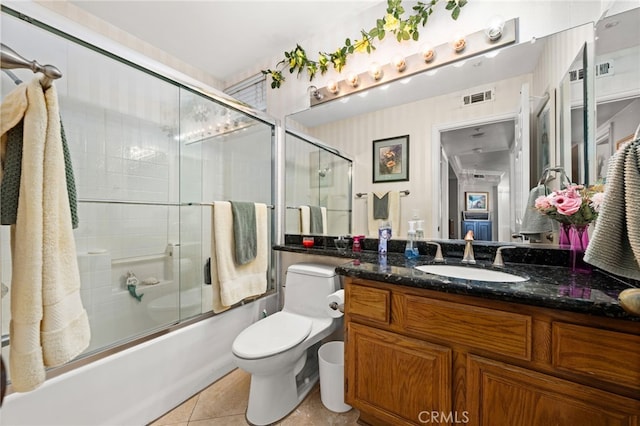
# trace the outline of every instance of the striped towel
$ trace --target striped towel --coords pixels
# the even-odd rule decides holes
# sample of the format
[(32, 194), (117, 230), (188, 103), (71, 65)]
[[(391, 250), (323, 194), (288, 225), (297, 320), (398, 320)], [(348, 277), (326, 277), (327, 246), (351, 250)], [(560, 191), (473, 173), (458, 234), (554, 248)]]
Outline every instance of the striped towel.
[(610, 160), (604, 201), (598, 217), (593, 235), (585, 254), (585, 261), (599, 268), (614, 274), (636, 280), (640, 279), (640, 140), (636, 139), (614, 155)]

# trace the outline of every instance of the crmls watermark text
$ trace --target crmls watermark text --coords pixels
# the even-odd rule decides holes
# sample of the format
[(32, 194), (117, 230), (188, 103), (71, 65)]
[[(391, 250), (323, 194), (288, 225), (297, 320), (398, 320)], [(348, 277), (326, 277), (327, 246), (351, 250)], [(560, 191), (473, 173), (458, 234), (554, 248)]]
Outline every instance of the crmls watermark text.
[(419, 423), (424, 424), (440, 424), (444, 423), (459, 424), (465, 424), (469, 422), (469, 414), (467, 411), (459, 412), (455, 411), (451, 412), (429, 411), (421, 411), (418, 415), (418, 419)]

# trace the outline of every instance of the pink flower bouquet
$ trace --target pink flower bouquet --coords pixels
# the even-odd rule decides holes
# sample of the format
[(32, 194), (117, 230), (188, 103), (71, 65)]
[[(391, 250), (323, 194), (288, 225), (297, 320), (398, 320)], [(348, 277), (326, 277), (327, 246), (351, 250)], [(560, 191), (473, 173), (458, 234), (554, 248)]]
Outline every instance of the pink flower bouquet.
[(540, 212), (563, 224), (586, 225), (597, 219), (598, 214), (604, 198), (603, 185), (598, 185), (587, 187), (580, 185), (573, 185), (561, 190), (555, 191), (548, 195), (538, 197), (535, 202), (535, 208)]

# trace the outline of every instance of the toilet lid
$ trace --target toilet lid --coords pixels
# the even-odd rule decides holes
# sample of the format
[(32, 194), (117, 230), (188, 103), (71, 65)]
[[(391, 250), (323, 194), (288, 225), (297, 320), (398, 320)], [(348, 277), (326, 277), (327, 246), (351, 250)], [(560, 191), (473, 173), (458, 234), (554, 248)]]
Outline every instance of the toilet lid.
[(310, 333), (312, 326), (312, 321), (308, 318), (298, 315), (285, 312), (278, 312), (253, 324), (241, 332), (234, 341), (232, 348), (234, 354), (242, 358), (249, 359), (262, 358), (282, 352), (295, 346), (304, 340)]

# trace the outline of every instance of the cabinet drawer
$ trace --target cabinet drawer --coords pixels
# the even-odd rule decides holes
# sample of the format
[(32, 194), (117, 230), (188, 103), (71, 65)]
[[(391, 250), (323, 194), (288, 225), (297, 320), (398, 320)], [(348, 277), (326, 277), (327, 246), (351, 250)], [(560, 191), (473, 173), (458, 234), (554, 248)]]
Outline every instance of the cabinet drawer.
[(554, 367), (600, 380), (640, 390), (640, 336), (559, 322), (554, 322), (552, 326), (552, 361)]
[(450, 342), (526, 360), (531, 360), (531, 316), (467, 305), (425, 298), (417, 296), (407, 295), (405, 299), (406, 329), (428, 337), (435, 337), (444, 341)]
[(389, 324), (390, 320), (390, 307), (391, 291), (351, 284), (346, 287), (345, 303), (346, 307), (345, 312), (352, 316), (364, 318), (378, 323)]

